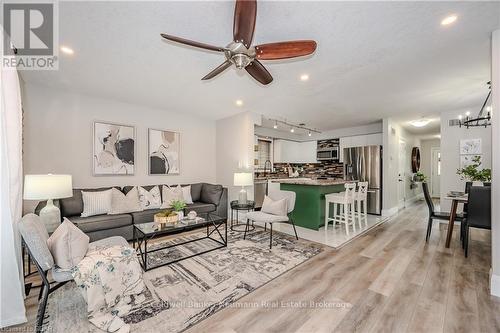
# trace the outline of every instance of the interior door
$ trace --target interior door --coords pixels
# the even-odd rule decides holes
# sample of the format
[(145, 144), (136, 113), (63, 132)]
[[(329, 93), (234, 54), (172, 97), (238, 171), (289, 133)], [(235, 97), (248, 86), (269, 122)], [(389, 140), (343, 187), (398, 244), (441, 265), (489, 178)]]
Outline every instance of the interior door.
[(440, 148), (435, 147), (431, 149), (431, 196), (434, 197), (439, 197), (440, 195), (440, 185), (441, 163), (441, 155)]
[(400, 139), (399, 146), (399, 151), (398, 174), (398, 206), (400, 209), (405, 207), (405, 197), (406, 179), (405, 174), (406, 176), (406, 160), (407, 156), (406, 149), (406, 142)]

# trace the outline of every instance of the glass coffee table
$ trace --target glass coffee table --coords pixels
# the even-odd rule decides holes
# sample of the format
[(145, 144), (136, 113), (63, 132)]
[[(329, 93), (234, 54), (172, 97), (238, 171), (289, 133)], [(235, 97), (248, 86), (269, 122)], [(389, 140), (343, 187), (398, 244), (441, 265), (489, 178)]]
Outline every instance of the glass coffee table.
[[(192, 220), (184, 219), (173, 225), (161, 224), (152, 222), (137, 224), (133, 224), (133, 247), (137, 250), (142, 262), (141, 265), (145, 271), (178, 262), (186, 259), (222, 248), (227, 247), (227, 218), (223, 218), (211, 213), (205, 213)], [(168, 261), (165, 261), (153, 266), (148, 265), (148, 254), (154, 252), (184, 245), (189, 243), (202, 241), (207, 239), (213, 241), (215, 247)], [(183, 242), (170, 244), (165, 246), (155, 247), (148, 249), (148, 242), (156, 237), (179, 234), (206, 227), (206, 236), (188, 240)]]

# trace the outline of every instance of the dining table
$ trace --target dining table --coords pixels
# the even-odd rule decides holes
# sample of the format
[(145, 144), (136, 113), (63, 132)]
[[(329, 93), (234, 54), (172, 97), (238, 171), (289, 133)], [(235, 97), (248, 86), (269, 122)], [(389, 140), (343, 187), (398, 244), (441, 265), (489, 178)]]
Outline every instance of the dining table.
[(446, 200), (448, 200), (452, 201), (449, 220), (448, 229), (445, 246), (447, 248), (449, 248), (453, 232), (454, 223), (456, 218), (458, 205), (460, 203), (467, 203), (468, 201), (468, 194), (466, 194), (459, 196), (453, 196), (449, 194), (443, 198)]

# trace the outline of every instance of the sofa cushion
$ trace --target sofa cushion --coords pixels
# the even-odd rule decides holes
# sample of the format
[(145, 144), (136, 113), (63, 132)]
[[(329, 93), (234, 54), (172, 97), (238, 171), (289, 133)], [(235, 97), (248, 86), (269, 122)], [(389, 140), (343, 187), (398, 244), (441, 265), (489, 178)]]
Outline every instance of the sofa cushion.
[(59, 203), (61, 211), (61, 215), (64, 217), (75, 216), (80, 216), (83, 211), (83, 202), (81, 190), (88, 192), (109, 190), (112, 187), (103, 187), (105, 188), (85, 189), (73, 189), (73, 197), (67, 198), (59, 199)]
[(203, 183), (194, 183), (196, 184), (191, 184), (191, 194), (192, 200), (193, 202), (200, 201)]
[(82, 231), (87, 232), (110, 229), (130, 225), (132, 225), (132, 216), (129, 214), (119, 214), (117, 215), (99, 215), (88, 217), (80, 217), (76, 216), (70, 218), (71, 222), (78, 226)]
[(154, 214), (159, 213), (157, 212), (164, 211), (161, 209), (150, 209), (142, 211), (130, 213), (133, 219), (133, 223), (136, 224), (152, 222), (154, 221)]
[(89, 244), (89, 237), (69, 220), (65, 217), (64, 220), (49, 238), (47, 244), (57, 266), (64, 269), (69, 269), (77, 265), (86, 255)]
[(140, 211), (144, 210), (143, 209), (139, 200), (139, 192), (137, 187), (135, 187), (126, 194), (119, 190), (115, 188), (111, 189), (111, 202), (110, 209), (108, 212), (109, 215), (114, 215)]
[(195, 203), (186, 206), (185, 210), (186, 214), (193, 210), (199, 214), (204, 213), (212, 212), (216, 211), (216, 205), (208, 203), (198, 202), (193, 202)]
[(199, 201), (216, 205), (219, 205), (223, 190), (223, 189), (222, 185), (217, 185), (204, 183), (202, 187), (200, 199)]

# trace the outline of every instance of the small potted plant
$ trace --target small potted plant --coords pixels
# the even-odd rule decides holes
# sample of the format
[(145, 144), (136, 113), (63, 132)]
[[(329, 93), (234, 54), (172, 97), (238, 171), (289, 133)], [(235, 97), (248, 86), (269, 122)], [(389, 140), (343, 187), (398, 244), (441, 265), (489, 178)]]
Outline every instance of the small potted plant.
[(419, 171), (413, 175), (413, 181), (418, 182), (425, 182), (427, 181), (427, 177), (425, 176), (423, 172)]
[(171, 203), (171, 207), (178, 216), (178, 219), (181, 220), (184, 218), (184, 209), (186, 208), (186, 204), (185, 201), (181, 200), (173, 200)]
[(481, 164), (482, 164), (480, 156), (475, 156), (472, 160), (472, 164), (460, 169), (457, 169), (457, 173), (461, 178), (463, 180), (474, 183), (480, 183), (485, 185), (489, 185), (491, 181), (491, 169), (485, 168), (480, 168)]

